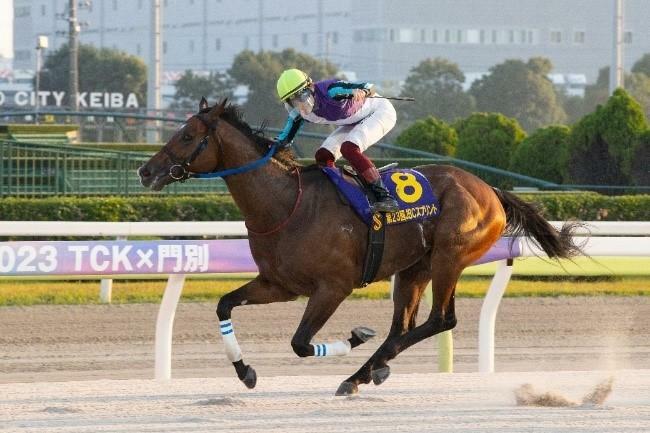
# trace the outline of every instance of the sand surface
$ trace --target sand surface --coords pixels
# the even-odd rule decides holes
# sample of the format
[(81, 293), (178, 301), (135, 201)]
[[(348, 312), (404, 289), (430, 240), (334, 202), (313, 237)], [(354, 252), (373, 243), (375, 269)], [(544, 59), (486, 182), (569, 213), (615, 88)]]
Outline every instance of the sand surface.
[[(0, 308), (0, 382), (83, 380), (92, 379), (148, 379), (153, 377), (155, 320), (158, 304), (115, 305), (8, 307)], [(577, 298), (518, 298), (504, 299), (499, 309), (496, 325), (496, 371), (546, 371), (569, 370), (636, 369), (650, 368), (650, 297), (581, 297)], [(289, 343), (306, 305), (303, 301), (236, 308), (233, 313), (233, 324), (246, 362), (252, 364), (260, 376), (284, 375), (350, 375), (373, 353), (386, 336), (392, 315), (392, 301), (348, 300), (342, 304), (313, 341), (317, 343), (347, 338), (351, 329), (360, 325), (369, 326), (377, 331), (379, 337), (357, 348), (348, 357), (300, 359), (293, 352)], [(174, 329), (172, 375), (176, 378), (199, 377), (231, 377), (233, 370), (223, 351), (214, 303), (182, 303), (177, 310)], [(478, 320), (482, 299), (458, 299), (457, 304), (458, 325), (454, 332), (455, 372), (477, 372)], [(391, 363), (392, 373), (432, 373), (437, 371), (435, 339), (429, 339), (407, 350)], [(419, 315), (419, 323), (428, 316), (428, 307), (422, 306)]]
[[(621, 370), (614, 372), (580, 372), (502, 373), (483, 375), (474, 373), (434, 374), (395, 374), (379, 387), (367, 386), (355, 397), (334, 397), (331, 392), (338, 384), (337, 376), (278, 376), (261, 378), (257, 390), (247, 391), (233, 378), (177, 379), (167, 382), (148, 380), (109, 380), (13, 384), (0, 385), (0, 431), (5, 432), (299, 432), (490, 432), (497, 433), (520, 432), (648, 432), (650, 424), (650, 370)], [(609, 374), (614, 376), (613, 392), (601, 406), (539, 407), (516, 406), (513, 390), (524, 382), (578, 400)]]
[[(346, 301), (315, 338), (316, 343), (344, 338), (355, 325), (369, 326), (378, 332), (378, 338), (354, 350), (349, 357), (298, 359), (291, 350), (290, 340), (304, 309), (304, 302), (237, 308), (232, 317), (245, 361), (257, 369), (259, 386), (250, 392), (237, 380), (223, 352), (213, 303), (181, 303), (175, 317), (172, 382), (153, 382), (153, 341), (158, 304), (73, 306), (0, 307), (0, 431), (103, 431), (130, 432), (157, 431), (284, 431), (352, 431), (581, 432), (650, 432), (650, 301), (646, 298), (597, 297), (593, 298), (532, 298), (504, 299), (496, 322), (496, 375), (477, 375), (477, 329), (481, 300), (459, 299), (457, 303), (458, 327), (454, 330), (455, 374), (437, 374), (435, 339), (410, 348), (390, 363), (392, 375), (382, 386), (363, 385), (358, 396), (347, 398), (333, 397), (337, 385), (361, 365), (386, 336), (392, 313), (391, 301)], [(571, 401), (579, 401), (599, 383), (613, 376), (612, 392), (603, 405), (556, 408), (517, 406), (514, 391), (527, 382), (542, 391), (553, 391)], [(422, 308), (420, 320), (429, 313)]]

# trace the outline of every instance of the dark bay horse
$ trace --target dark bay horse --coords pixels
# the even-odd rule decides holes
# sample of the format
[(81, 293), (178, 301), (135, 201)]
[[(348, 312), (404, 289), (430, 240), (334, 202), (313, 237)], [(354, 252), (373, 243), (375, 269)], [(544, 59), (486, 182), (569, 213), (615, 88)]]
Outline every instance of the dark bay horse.
[[(198, 113), (186, 121), (159, 152), (138, 170), (143, 186), (159, 191), (167, 184), (198, 174), (220, 170), (248, 228), (250, 248), (260, 273), (255, 279), (221, 298), (217, 310), (226, 352), (241, 380), (251, 389), (256, 385), (256, 375), (251, 366), (245, 364), (230, 320), (233, 307), (293, 300), (302, 295), (309, 298), (303, 317), (290, 344), (299, 357), (344, 355), (374, 335), (368, 328), (355, 328), (350, 339), (314, 345), (312, 339), (348, 295), (360, 286), (368, 234), (367, 227), (339, 197), (335, 188), (320, 170), (300, 167), (292, 159), (290, 150), (282, 150), (271, 157), (275, 147), (243, 121), (237, 108), (224, 102), (211, 107), (202, 98)], [(417, 168), (429, 181), (440, 202), (441, 214), (427, 221), (391, 225), (386, 228), (383, 259), (375, 280), (382, 280), (396, 273), (392, 325), (385, 341), (362, 367), (340, 385), (336, 395), (356, 394), (359, 385), (372, 381), (378, 385), (390, 375), (388, 362), (411, 345), (456, 326), (455, 289), (461, 272), (485, 253), (505, 233), (529, 236), (552, 258), (567, 258), (579, 252), (571, 237), (575, 224), (567, 224), (559, 231), (553, 228), (536, 209), (508, 192), (496, 190), (472, 174), (451, 166), (430, 165)], [(430, 317), (416, 327), (416, 315), (423, 292), (431, 280), (434, 293)]]

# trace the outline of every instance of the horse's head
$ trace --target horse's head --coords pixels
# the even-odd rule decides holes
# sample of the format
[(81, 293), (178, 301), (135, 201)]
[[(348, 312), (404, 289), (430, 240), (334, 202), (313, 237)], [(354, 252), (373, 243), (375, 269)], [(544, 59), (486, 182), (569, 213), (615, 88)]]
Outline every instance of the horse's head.
[(216, 132), (218, 125), (219, 116), (224, 112), (226, 105), (226, 99), (210, 108), (206, 99), (202, 98), (199, 104), (199, 112), (191, 117), (176, 131), (159, 152), (154, 155), (143, 165), (137, 171), (143, 186), (159, 191), (167, 185), (176, 181), (184, 181), (193, 173), (209, 172), (217, 166)]

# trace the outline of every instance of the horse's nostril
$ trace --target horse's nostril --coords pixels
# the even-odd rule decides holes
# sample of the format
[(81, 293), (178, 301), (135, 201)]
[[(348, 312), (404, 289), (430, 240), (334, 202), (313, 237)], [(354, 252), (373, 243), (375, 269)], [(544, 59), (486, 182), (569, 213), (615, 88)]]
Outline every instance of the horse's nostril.
[(138, 172), (141, 178), (142, 177), (148, 177), (152, 174), (151, 173), (145, 166), (143, 166), (139, 168)]

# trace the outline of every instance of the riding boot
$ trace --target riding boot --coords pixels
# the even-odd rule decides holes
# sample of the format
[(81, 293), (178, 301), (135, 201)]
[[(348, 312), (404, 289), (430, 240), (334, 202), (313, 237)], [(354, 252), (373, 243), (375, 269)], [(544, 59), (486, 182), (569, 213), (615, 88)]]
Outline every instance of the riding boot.
[(375, 196), (377, 201), (373, 205), (373, 210), (376, 212), (395, 212), (399, 210), (399, 205), (395, 198), (392, 197), (387, 189), (383, 183), (381, 177), (373, 182), (368, 184), (370, 188)]

